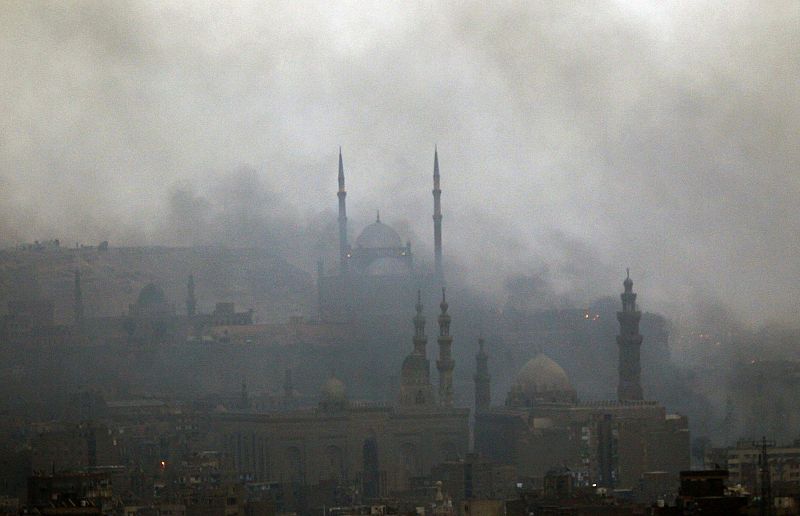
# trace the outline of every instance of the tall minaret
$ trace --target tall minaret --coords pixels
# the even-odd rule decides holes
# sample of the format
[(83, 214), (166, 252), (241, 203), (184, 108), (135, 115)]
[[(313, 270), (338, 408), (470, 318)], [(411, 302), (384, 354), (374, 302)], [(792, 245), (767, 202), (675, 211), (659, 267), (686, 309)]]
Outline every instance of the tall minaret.
[(196, 312), (196, 307), (195, 286), (193, 276), (194, 275), (190, 274), (187, 281), (187, 290), (186, 307), (187, 315), (191, 318), (195, 316)]
[(475, 389), (475, 408), (476, 412), (486, 410), (490, 408), (491, 399), (490, 388), (490, 382), (491, 378), (489, 374), (488, 365), (488, 356), (484, 349), (484, 342), (483, 338), (478, 338), (479, 350), (476, 356), (476, 372), (474, 377)]
[(442, 291), (442, 302), (440, 303), (441, 313), (438, 319), (440, 329), (440, 333), (438, 338), (439, 350), (439, 357), (437, 361), (437, 367), (439, 374), (439, 399), (441, 404), (445, 406), (453, 406), (453, 374), (454, 362), (451, 355), (452, 338), (449, 333), (451, 317), (447, 313), (448, 306), (445, 296), (445, 289), (443, 286)]
[(416, 313), (413, 319), (414, 329), (413, 350), (404, 360), (401, 370), (399, 402), (401, 406), (410, 407), (426, 407), (431, 405), (434, 399), (432, 387), (430, 381), (430, 364), (426, 354), (427, 338), (425, 332), (425, 318), (423, 314), (423, 308), (420, 290), (418, 296), (416, 307)]
[(442, 250), (442, 225), (441, 200), (440, 177), (438, 159), (438, 150), (435, 146), (433, 181), (434, 212), (433, 216), (434, 226), (435, 267), (435, 273), (440, 280), (443, 279)]
[(340, 146), (339, 153), (338, 188), (339, 212), (338, 218), (339, 232), (340, 261), (341, 273), (347, 272), (348, 266), (348, 256), (349, 249), (347, 235), (346, 195), (343, 162), (342, 155)]
[(427, 345), (427, 337), (425, 334), (425, 326), (426, 322), (423, 313), (423, 307), (421, 297), (421, 290), (418, 290), (418, 296), (417, 303), (415, 307), (416, 311), (413, 321), (415, 332), (413, 339), (413, 354), (426, 357), (427, 353), (426, 347)]
[(81, 278), (79, 269), (76, 268), (74, 272), (74, 324), (78, 325), (82, 323), (84, 315), (84, 309), (82, 295)]
[(641, 312), (636, 309), (636, 294), (632, 291), (633, 283), (630, 277), (628, 268), (626, 278), (623, 283), (625, 291), (621, 294), (622, 306), (622, 311), (617, 312), (617, 316), (620, 326), (620, 334), (616, 337), (619, 350), (619, 374), (618, 397), (620, 401), (637, 400), (643, 400), (643, 395), (640, 378), (641, 374), (640, 359), (640, 349), (643, 338), (639, 333), (639, 324), (641, 317)]

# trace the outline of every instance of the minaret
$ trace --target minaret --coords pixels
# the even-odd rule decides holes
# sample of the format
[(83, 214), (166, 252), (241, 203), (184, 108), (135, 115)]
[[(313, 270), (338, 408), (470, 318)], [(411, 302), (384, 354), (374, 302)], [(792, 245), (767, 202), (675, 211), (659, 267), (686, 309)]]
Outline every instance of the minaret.
[(415, 332), (413, 339), (413, 354), (425, 357), (427, 353), (426, 349), (427, 341), (427, 337), (425, 334), (425, 327), (426, 321), (423, 312), (423, 307), (421, 299), (421, 290), (418, 290), (418, 299), (415, 307), (416, 311), (413, 321)]
[(451, 317), (447, 313), (448, 306), (445, 295), (445, 289), (443, 286), (442, 291), (442, 302), (440, 303), (441, 313), (438, 319), (440, 329), (440, 333), (438, 338), (439, 350), (439, 357), (437, 361), (437, 368), (439, 372), (439, 399), (441, 404), (448, 407), (453, 405), (453, 374), (454, 362), (451, 355), (452, 338), (449, 333)]
[(475, 408), (476, 412), (486, 410), (490, 408), (491, 399), (490, 388), (490, 382), (491, 378), (489, 374), (488, 365), (488, 356), (484, 349), (484, 338), (478, 338), (479, 350), (476, 356), (476, 372), (474, 377), (475, 389)]
[(339, 232), (340, 261), (341, 273), (347, 272), (348, 266), (348, 257), (349, 249), (347, 235), (346, 195), (343, 163), (341, 150), (340, 146), (339, 153), (338, 188), (339, 212), (338, 218)]
[(187, 281), (187, 288), (186, 309), (188, 317), (191, 318), (195, 316), (196, 312), (196, 307), (195, 286), (193, 276), (194, 275), (190, 274)]
[(639, 333), (639, 324), (641, 317), (641, 312), (636, 309), (636, 294), (632, 291), (633, 283), (630, 277), (628, 268), (626, 278), (623, 283), (625, 291), (621, 294), (622, 306), (622, 311), (617, 312), (617, 316), (620, 326), (620, 334), (616, 337), (619, 350), (619, 374), (618, 397), (620, 401), (637, 400), (643, 400), (643, 395), (640, 378), (640, 349), (643, 338)]
[(399, 404), (405, 407), (427, 407), (433, 404), (433, 391), (430, 382), (430, 364), (426, 355), (427, 338), (425, 332), (425, 320), (421, 298), (421, 293), (419, 290), (416, 308), (416, 313), (413, 319), (414, 328), (413, 345), (413, 350), (404, 360), (401, 370)]
[(84, 315), (84, 309), (82, 295), (81, 278), (79, 269), (76, 268), (74, 272), (74, 323), (76, 326), (82, 323)]
[(439, 280), (443, 279), (442, 250), (442, 225), (441, 200), (440, 177), (438, 159), (438, 150), (435, 146), (433, 181), (434, 213), (433, 215), (434, 227), (435, 268), (436, 275)]

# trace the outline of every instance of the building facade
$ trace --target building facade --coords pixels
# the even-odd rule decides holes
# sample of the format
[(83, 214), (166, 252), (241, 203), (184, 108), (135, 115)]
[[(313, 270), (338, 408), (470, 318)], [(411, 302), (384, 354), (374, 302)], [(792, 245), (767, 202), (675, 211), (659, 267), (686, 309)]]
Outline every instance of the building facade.
[[(333, 375), (323, 387), (318, 405), (315, 409), (291, 410), (262, 414), (246, 412), (213, 414), (209, 419), (210, 446), (233, 458), (239, 477), (260, 481), (268, 480), (297, 485), (315, 485), (325, 482), (352, 487), (365, 498), (374, 498), (410, 488), (412, 478), (430, 475), (432, 467), (445, 461), (466, 457), (469, 450), (469, 409), (452, 407), (452, 375), (444, 375), (438, 391), (444, 395), (436, 399), (430, 377), (430, 362), (427, 357), (425, 327), (422, 304), (418, 293), (414, 327), (413, 348), (401, 365), (399, 397), (394, 405), (388, 405), (349, 401), (343, 382)], [(450, 367), (442, 370), (452, 372), (453, 362), (449, 355), (448, 330), (447, 304), (443, 299), (441, 307), (439, 363)]]
[[(587, 485), (593, 484), (621, 488), (632, 488), (637, 486), (644, 472), (665, 471), (676, 479), (680, 471), (690, 467), (688, 420), (683, 416), (667, 414), (663, 406), (654, 401), (641, 400), (641, 387), (638, 382), (638, 347), (642, 341), (635, 323), (635, 295), (632, 290), (633, 284), (629, 276), (624, 282), (623, 310), (620, 314), (620, 401), (581, 402), (566, 373), (558, 364), (543, 353), (538, 354), (527, 362), (518, 373), (503, 406), (476, 411), (475, 434), (475, 450), (496, 461), (515, 464), (521, 476), (542, 479), (552, 467), (567, 467), (576, 477), (577, 482)], [(479, 357), (476, 379), (485, 391), (485, 373), (482, 369), (483, 358)]]

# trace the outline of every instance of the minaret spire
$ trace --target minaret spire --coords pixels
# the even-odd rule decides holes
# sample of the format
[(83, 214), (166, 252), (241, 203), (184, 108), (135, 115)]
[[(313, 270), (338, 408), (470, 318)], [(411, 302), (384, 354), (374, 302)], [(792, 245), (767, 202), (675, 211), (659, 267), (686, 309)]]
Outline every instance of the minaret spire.
[(346, 273), (348, 269), (348, 262), (349, 246), (347, 236), (346, 194), (343, 161), (341, 147), (339, 149), (338, 190), (337, 194), (339, 203), (339, 212), (338, 216), (339, 234), (340, 260), (340, 268), (342, 273)]
[(476, 412), (485, 410), (489, 408), (491, 403), (490, 384), (491, 379), (488, 368), (488, 356), (484, 349), (484, 340), (481, 336), (478, 340), (479, 350), (476, 356), (476, 372), (474, 377), (475, 393), (475, 408)]
[(74, 272), (74, 323), (76, 326), (81, 324), (84, 316), (84, 310), (82, 294), (81, 279), (80, 271), (77, 267)]
[(425, 320), (421, 296), (421, 291), (418, 290), (416, 313), (413, 319), (414, 328), (413, 345), (414, 350), (405, 358), (401, 371), (399, 404), (405, 407), (429, 407), (433, 402), (434, 397), (430, 381), (430, 364), (426, 355), (427, 338), (425, 334)]
[(414, 346), (413, 352), (418, 355), (426, 356), (426, 352), (427, 338), (425, 334), (425, 318), (423, 314), (423, 306), (421, 298), (421, 290), (418, 290), (418, 295), (416, 307), (416, 313), (413, 320), (415, 331), (413, 342)]
[(440, 175), (438, 157), (438, 149), (435, 145), (433, 181), (434, 215), (433, 213), (434, 229), (435, 267), (435, 272), (439, 280), (443, 280), (442, 249), (442, 225)]
[(440, 330), (438, 339), (439, 349), (439, 357), (437, 361), (437, 367), (439, 374), (439, 399), (441, 404), (448, 407), (453, 405), (453, 377), (454, 361), (451, 354), (452, 338), (449, 331), (450, 327), (451, 318), (447, 311), (449, 306), (446, 300), (445, 289), (443, 286), (442, 291), (442, 301), (440, 304), (441, 313), (438, 319)]
[(641, 312), (636, 309), (636, 293), (632, 291), (633, 285), (628, 268), (626, 278), (623, 283), (624, 291), (621, 295), (622, 311), (616, 312), (620, 327), (620, 332), (617, 338), (619, 357), (618, 374), (619, 372), (618, 397), (620, 401), (637, 400), (643, 400), (643, 394), (641, 383), (640, 349), (643, 338), (639, 333), (639, 324), (641, 317)]

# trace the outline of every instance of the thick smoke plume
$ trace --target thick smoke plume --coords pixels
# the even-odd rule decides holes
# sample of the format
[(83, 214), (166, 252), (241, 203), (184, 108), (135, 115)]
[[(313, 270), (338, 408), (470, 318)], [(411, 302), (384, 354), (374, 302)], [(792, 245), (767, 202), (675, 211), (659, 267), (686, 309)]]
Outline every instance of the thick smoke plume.
[(344, 149), (353, 230), (369, 222), (378, 207), (386, 221), (405, 227), (421, 254), (430, 244), (432, 145), (439, 145), (443, 177), (446, 256), (472, 284), (505, 302), (507, 278), (544, 274), (554, 293), (580, 302), (617, 291), (624, 266), (632, 267), (644, 307), (688, 316), (706, 299), (718, 299), (745, 323), (793, 318), (800, 287), (797, 235), (800, 230), (800, 149), (794, 140), (800, 129), (798, 2), (684, 2), (512, 3), (497, 7), (484, 3), (351, 3), (241, 2), (231, 5), (192, 3), (5, 2), (0, 19), (0, 110), (0, 239), (5, 244), (56, 237), (66, 242), (110, 240), (112, 244), (257, 243), (296, 257), (299, 246), (310, 261), (326, 253), (333, 215), (337, 148)]

